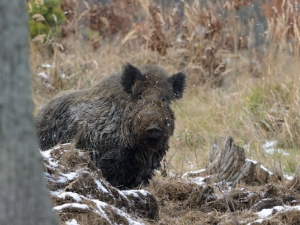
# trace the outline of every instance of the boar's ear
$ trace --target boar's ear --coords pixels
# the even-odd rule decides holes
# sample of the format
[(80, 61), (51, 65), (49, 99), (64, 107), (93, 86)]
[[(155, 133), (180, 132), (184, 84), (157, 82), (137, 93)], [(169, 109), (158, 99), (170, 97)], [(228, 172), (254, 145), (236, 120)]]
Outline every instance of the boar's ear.
[(139, 69), (135, 67), (128, 63), (127, 64), (123, 66), (121, 81), (122, 86), (124, 91), (129, 94), (132, 93), (132, 87), (136, 81), (136, 80), (140, 80), (142, 78), (142, 74)]
[(182, 98), (184, 90), (186, 86), (186, 76), (184, 72), (181, 72), (177, 73), (168, 78), (168, 82), (171, 83), (171, 84), (173, 88), (173, 96), (176, 98), (174, 99), (178, 99)]

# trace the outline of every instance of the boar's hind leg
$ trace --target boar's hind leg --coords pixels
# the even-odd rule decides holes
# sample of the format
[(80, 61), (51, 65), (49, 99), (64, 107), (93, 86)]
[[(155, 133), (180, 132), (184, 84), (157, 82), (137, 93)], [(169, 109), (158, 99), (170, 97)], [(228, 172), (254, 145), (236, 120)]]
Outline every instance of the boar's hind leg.
[[(99, 164), (99, 168), (101, 169), (103, 177), (108, 181), (114, 186), (122, 189), (135, 187), (141, 183), (142, 181), (140, 173), (140, 169), (135, 161), (135, 155), (133, 150), (127, 148), (122, 150), (112, 150), (103, 155), (100, 160)], [(137, 183), (138, 180), (140, 180), (138, 184)]]

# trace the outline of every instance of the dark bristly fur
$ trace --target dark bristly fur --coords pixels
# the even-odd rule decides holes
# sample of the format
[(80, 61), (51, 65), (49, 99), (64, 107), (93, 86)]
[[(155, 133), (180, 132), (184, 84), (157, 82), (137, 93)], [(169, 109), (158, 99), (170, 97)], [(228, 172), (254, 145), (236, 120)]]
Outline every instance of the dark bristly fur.
[(186, 83), (186, 75), (181, 72), (169, 77), (166, 71), (159, 66), (147, 65), (138, 68), (126, 63), (122, 71), (112, 74), (97, 85), (88, 89), (66, 92), (55, 98), (42, 108), (36, 118), (36, 122), (41, 150), (46, 150), (59, 143), (65, 143), (74, 140), (77, 148), (88, 150), (92, 159), (101, 170), (103, 175), (112, 185), (123, 188), (132, 188), (142, 184), (147, 184), (154, 174), (154, 170), (160, 167), (160, 162), (169, 147), (168, 142), (174, 130), (174, 116), (170, 106), (171, 102), (182, 97)]

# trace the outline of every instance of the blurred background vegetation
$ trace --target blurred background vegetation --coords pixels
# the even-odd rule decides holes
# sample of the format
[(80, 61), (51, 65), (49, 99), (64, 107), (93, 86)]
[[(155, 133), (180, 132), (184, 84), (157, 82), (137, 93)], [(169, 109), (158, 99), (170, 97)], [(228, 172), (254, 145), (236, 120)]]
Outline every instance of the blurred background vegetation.
[[(300, 41), (299, 22), (299, 3), (295, 0), (215, 0), (211, 1), (197, 0), (182, 1), (176, 0), (161, 1), (137, 0), (86, 1), (72, 0), (28, 0), (28, 6), (30, 35), (29, 40), (33, 90), (36, 110), (47, 101), (64, 90), (88, 88), (112, 72), (120, 69), (124, 63), (129, 62), (137, 66), (147, 63), (159, 64), (171, 73), (181, 70), (186, 71), (189, 76), (189, 84), (184, 98), (173, 105), (177, 119), (175, 134), (171, 142), (171, 148), (164, 162), (164, 166), (170, 176), (180, 175), (187, 171), (205, 167), (209, 157), (210, 148), (214, 144), (221, 144), (227, 135), (233, 136), (236, 142), (246, 150), (247, 157), (261, 162), (272, 171), (278, 169), (288, 174), (294, 173), (299, 165), (300, 129), (299, 112), (300, 108), (299, 45)], [(274, 141), (273, 151), (267, 151), (265, 145), (270, 141)]]

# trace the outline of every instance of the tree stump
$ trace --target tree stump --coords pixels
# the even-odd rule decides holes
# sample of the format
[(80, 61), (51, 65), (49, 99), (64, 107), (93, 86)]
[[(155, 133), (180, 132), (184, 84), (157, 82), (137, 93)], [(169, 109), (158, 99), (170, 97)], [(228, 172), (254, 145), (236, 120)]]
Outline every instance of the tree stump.
[(242, 182), (248, 185), (259, 185), (266, 184), (271, 177), (272, 173), (263, 167), (260, 163), (247, 159), (246, 160), (244, 149), (234, 144), (233, 138), (229, 136), (226, 140), (224, 148), (220, 150), (218, 146), (214, 145), (211, 150), (209, 163), (207, 169), (207, 174), (211, 176), (212, 181), (216, 182), (223, 181), (230, 182), (234, 186), (238, 183)]

